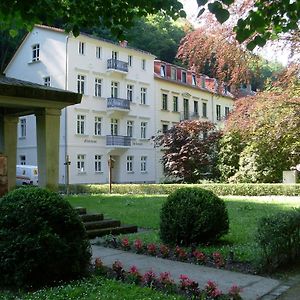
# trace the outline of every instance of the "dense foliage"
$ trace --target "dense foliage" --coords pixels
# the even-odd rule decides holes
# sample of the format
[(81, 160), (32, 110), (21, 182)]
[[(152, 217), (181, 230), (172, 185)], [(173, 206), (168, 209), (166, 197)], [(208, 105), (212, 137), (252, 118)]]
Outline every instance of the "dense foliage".
[(272, 216), (262, 218), (258, 224), (257, 239), (258, 243), (262, 250), (260, 258), (261, 267), (268, 271), (272, 271), (277, 268), (296, 261), (300, 256), (300, 208), (289, 211), (284, 211)]
[(228, 232), (229, 226), (228, 213), (224, 201), (211, 192), (198, 188), (182, 188), (169, 195), (161, 210), (160, 231), (160, 237), (165, 243), (172, 244), (177, 244), (187, 246), (194, 244), (205, 243), (211, 241), (215, 241)]
[(89, 1), (66, 1), (54, 0), (50, 1), (46, 0), (39, 0), (35, 1), (12, 1), (14, 2), (4, 1), (0, 1), (0, 10), (1, 30), (9, 30), (11, 35), (15, 35), (19, 29), (25, 29), (30, 30), (34, 24), (43, 23), (49, 25), (53, 25), (58, 22), (62, 23), (64, 28), (68, 31), (72, 31), (76, 37), (79, 33), (80, 29), (85, 28), (90, 28), (94, 26), (103, 26), (109, 28), (115, 36), (119, 36), (123, 34), (124, 29), (133, 25), (134, 18), (144, 16), (162, 11), (172, 17), (185, 16), (181, 3), (177, 0), (155, 1), (126, 1), (122, 0), (106, 1), (101, 0)]
[[(239, 18), (236, 19), (235, 25), (236, 37), (238, 41), (242, 42), (248, 40), (248, 44), (247, 47), (251, 50), (258, 46), (264, 46), (267, 40), (271, 39), (281, 33), (285, 33), (299, 28), (300, 10), (300, 1), (279, 1), (275, 0), (267, 1), (267, 6), (265, 0), (248, 0), (240, 2), (244, 5), (240, 12)], [(231, 8), (235, 6), (239, 1), (230, 0), (199, 0), (198, 3), (201, 7), (208, 3), (208, 10), (216, 16), (217, 20), (222, 24), (230, 18)], [(202, 7), (200, 14), (205, 10)]]
[(37, 188), (21, 188), (6, 194), (0, 201), (0, 285), (15, 288), (22, 287), (41, 286), (64, 280), (68, 280), (80, 277), (86, 273), (90, 260), (90, 255), (89, 242), (87, 238), (84, 226), (76, 212), (67, 201), (57, 194), (49, 191)]
[(234, 110), (229, 117), (226, 124), (224, 135), (221, 142), (221, 149), (219, 155), (219, 167), (222, 179), (231, 182), (282, 182), (282, 171), (288, 170), (298, 164), (300, 160), (300, 142), (299, 138), (300, 134), (300, 97), (299, 80), (295, 75), (293, 70), (286, 70), (269, 91), (263, 92), (251, 97), (244, 98), (236, 101)]
[(220, 132), (216, 130), (215, 125), (208, 121), (190, 120), (192, 121), (183, 121), (175, 125), (165, 133), (156, 137), (155, 138), (156, 145), (162, 147), (164, 152), (163, 151), (162, 163), (163, 163), (166, 176), (171, 176), (188, 183), (196, 182), (200, 179), (207, 176), (209, 174), (214, 175), (217, 156), (217, 144), (220, 137)]

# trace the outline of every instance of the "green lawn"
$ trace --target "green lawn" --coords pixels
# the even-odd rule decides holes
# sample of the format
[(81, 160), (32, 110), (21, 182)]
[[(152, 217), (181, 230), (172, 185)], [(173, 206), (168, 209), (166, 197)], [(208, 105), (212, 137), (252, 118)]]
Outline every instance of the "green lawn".
[(126, 284), (113, 280), (105, 279), (101, 277), (96, 277), (79, 282), (76, 282), (53, 288), (48, 288), (34, 292), (17, 294), (9, 292), (0, 292), (0, 299), (5, 300), (21, 299), (24, 300), (82, 300), (123, 300), (182, 300), (185, 298), (173, 295), (165, 295), (162, 293), (152, 290), (149, 288), (143, 288), (133, 285)]
[[(217, 250), (222, 252), (225, 256), (230, 250), (234, 252), (236, 257), (241, 260), (254, 261), (259, 252), (254, 239), (258, 221), (261, 217), (279, 212), (279, 211), (300, 206), (300, 198), (298, 201), (294, 198), (287, 198), (275, 199), (271, 198), (244, 199), (234, 198), (224, 198), (228, 209), (230, 224), (230, 230), (228, 234), (222, 238), (221, 242), (217, 245), (206, 247), (201, 247), (202, 251), (209, 252)], [(99, 212), (104, 213), (105, 217), (120, 219), (122, 223), (131, 224), (135, 224), (141, 227), (154, 229), (152, 231), (135, 234), (128, 236), (132, 240), (137, 238), (141, 238), (146, 242), (159, 242), (158, 230), (159, 226), (159, 218), (161, 205), (165, 200), (167, 196), (129, 195), (105, 195), (86, 196), (71, 196), (67, 198), (73, 206), (82, 206), (87, 208), (88, 212)]]

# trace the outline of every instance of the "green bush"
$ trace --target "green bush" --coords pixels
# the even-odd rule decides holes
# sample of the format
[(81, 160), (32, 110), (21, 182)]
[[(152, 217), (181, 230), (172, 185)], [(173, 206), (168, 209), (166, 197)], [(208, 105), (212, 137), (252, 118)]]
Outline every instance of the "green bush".
[[(207, 190), (209, 190), (219, 196), (235, 195), (242, 196), (262, 196), (275, 195), (296, 196), (300, 196), (300, 184), (254, 184), (250, 183), (238, 184), (216, 183), (211, 183), (207, 184), (113, 184), (112, 189), (113, 193), (120, 194), (169, 194), (183, 187), (198, 187)], [(109, 184), (79, 184), (77, 185), (70, 185), (70, 192), (76, 194), (82, 193), (87, 194), (109, 194)], [(64, 185), (60, 186), (60, 190), (64, 192)]]
[(261, 256), (260, 263), (262, 268), (267, 271), (272, 271), (279, 267), (297, 260), (300, 256), (300, 209), (292, 209), (294, 210), (281, 212), (275, 215), (262, 218), (258, 224), (257, 239), (258, 243), (261, 248)]
[(13, 191), (4, 196), (0, 203), (0, 285), (8, 287), (37, 287), (63, 280), (68, 280), (78, 278), (85, 274), (89, 266), (91, 254), (89, 242), (87, 238), (84, 226), (76, 212), (67, 201), (57, 194), (49, 191), (38, 188), (22, 188)]
[(173, 193), (168, 196), (167, 200), (162, 207), (160, 225), (160, 234), (161, 238), (165, 243), (172, 244), (177, 244), (187, 246), (194, 243), (197, 244), (216, 240), (228, 232), (229, 227), (228, 214), (224, 201), (219, 198), (211, 192), (198, 188), (182, 188)]

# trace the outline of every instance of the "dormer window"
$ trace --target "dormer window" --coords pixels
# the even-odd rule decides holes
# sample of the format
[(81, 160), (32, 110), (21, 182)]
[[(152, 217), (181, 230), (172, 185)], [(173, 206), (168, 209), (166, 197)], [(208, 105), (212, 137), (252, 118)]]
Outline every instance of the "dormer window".
[(177, 80), (177, 71), (175, 67), (171, 67), (171, 79), (173, 80)]
[(196, 86), (196, 75), (194, 74), (192, 74), (192, 85)]
[(160, 70), (160, 76), (162, 77), (166, 77), (166, 66), (165, 65), (161, 65)]
[(36, 44), (32, 46), (32, 62), (37, 61), (41, 60), (40, 59), (39, 55), (40, 53), (40, 45), (38, 44)]
[(206, 88), (205, 78), (203, 75), (201, 78), (201, 86), (202, 88)]
[(182, 82), (185, 83), (187, 82), (187, 73), (184, 71), (182, 71)]

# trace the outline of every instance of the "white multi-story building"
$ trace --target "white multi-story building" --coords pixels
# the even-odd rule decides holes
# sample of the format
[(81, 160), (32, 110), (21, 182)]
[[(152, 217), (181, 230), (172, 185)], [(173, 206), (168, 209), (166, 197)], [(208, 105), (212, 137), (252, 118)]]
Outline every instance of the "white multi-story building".
[[(60, 29), (44, 26), (35, 26), (23, 41), (6, 69), (7, 76), (81, 93), (83, 93), (82, 103), (68, 107), (62, 111), (61, 119), (59, 179), (61, 184), (66, 182), (66, 164), (67, 156), (71, 163), (69, 167), (69, 183), (104, 183), (109, 181), (109, 161), (113, 165), (111, 172), (113, 182), (128, 183), (148, 183), (163, 180), (159, 160), (160, 156), (154, 147), (151, 137), (183, 119), (198, 118), (217, 122), (233, 108), (233, 98), (228, 95), (219, 95), (208, 78), (204, 79), (189, 71), (160, 61), (155, 61), (155, 56), (144, 51), (128, 47), (126, 43), (117, 44), (109, 41), (81, 34), (76, 38)], [(36, 164), (36, 145), (35, 116), (20, 118), (17, 160), (19, 164)]]
[[(154, 115), (155, 110), (153, 76), (154, 60), (155, 56), (149, 53), (105, 40), (98, 39), (82, 34), (75, 38), (59, 29), (36, 25), (32, 32), (27, 35), (6, 69), (6, 75), (16, 78), (72, 91), (77, 91), (83, 94), (82, 103), (63, 109), (61, 117), (60, 152), (59, 178), (61, 183), (65, 183), (66, 169), (65, 165), (67, 155), (71, 161), (69, 183), (101, 183), (108, 182), (108, 162), (111, 157), (113, 163), (112, 178), (113, 182), (154, 182), (156, 177), (155, 172), (155, 155), (150, 137), (155, 132)], [(19, 164), (36, 164), (36, 141), (35, 120), (34, 116), (20, 118), (17, 160)]]

